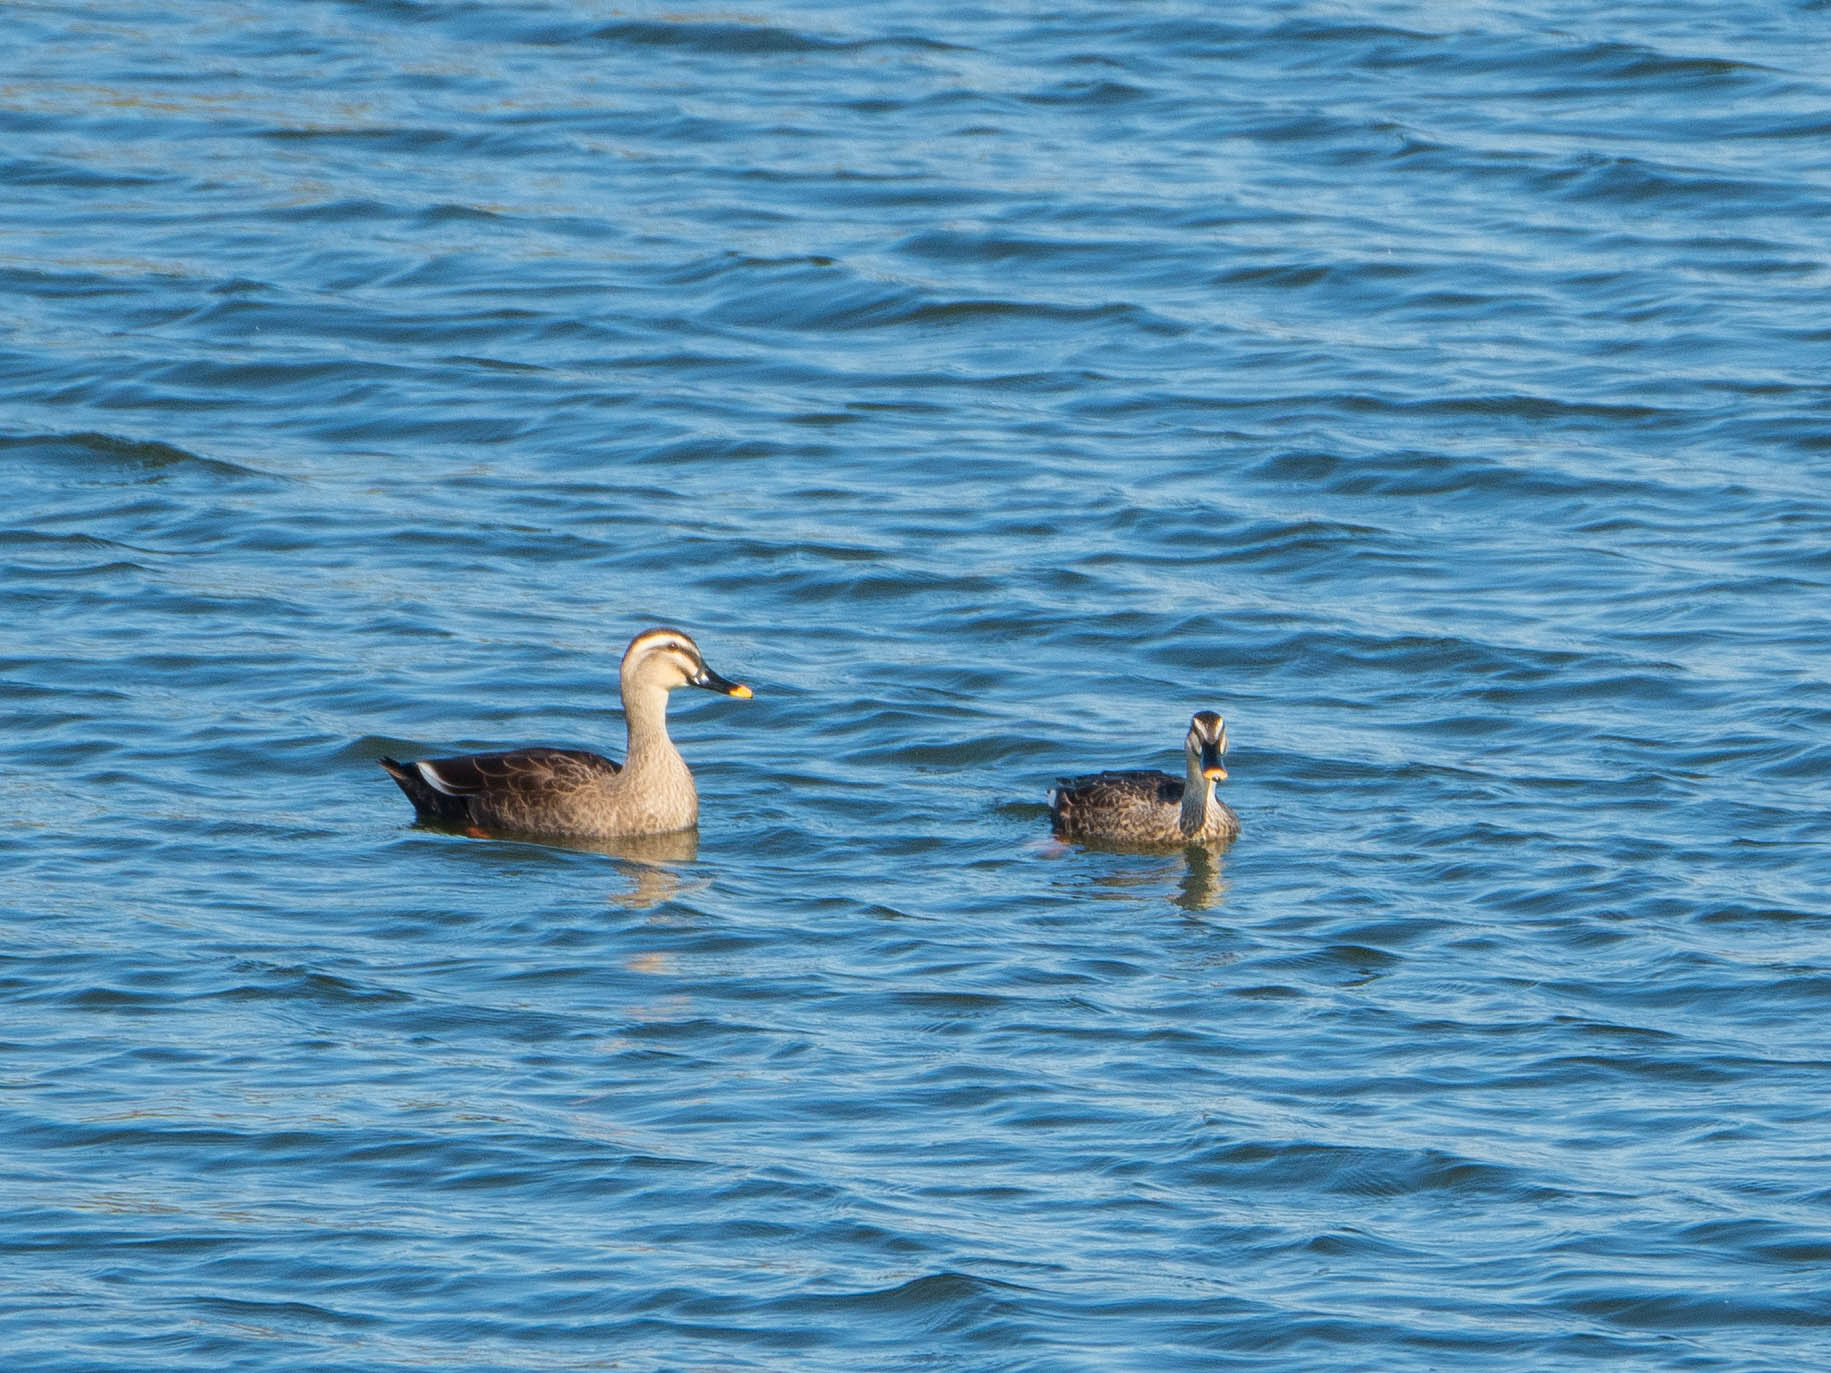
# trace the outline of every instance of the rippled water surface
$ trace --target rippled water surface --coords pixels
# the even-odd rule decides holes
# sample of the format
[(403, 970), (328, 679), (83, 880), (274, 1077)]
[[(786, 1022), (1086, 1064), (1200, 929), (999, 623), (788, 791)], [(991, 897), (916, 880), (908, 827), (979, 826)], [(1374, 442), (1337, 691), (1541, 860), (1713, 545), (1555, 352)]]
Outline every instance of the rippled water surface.
[[(0, 1345), (7, 1370), (752, 1369), (1819, 1369), (1831, 1348), (1831, 691), (1825, 677), (1831, 558), (1831, 8), (1794, 2), (956, 6), (30, 1), (9, 6), (0, 99), (0, 567), (0, 1005)], [(421, 831), (375, 758), (544, 741), (622, 750), (615, 661), (631, 633), (677, 622), (754, 701), (682, 693), (672, 718), (703, 795), (698, 839), (599, 853)], [(1190, 711), (1224, 710), (1242, 838), (1222, 855), (1113, 853), (1052, 842), (1042, 794), (1063, 772), (1175, 764)]]

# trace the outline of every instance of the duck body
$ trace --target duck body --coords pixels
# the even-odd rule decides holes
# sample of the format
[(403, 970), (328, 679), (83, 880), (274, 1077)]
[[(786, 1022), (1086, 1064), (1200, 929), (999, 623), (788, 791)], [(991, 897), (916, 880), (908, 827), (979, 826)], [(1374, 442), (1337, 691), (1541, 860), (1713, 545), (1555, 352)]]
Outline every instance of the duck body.
[(1214, 795), (1215, 783), (1228, 775), (1221, 760), (1226, 748), (1225, 724), (1217, 713), (1203, 711), (1194, 715), (1185, 744), (1187, 767), (1183, 779), (1155, 770), (1110, 771), (1062, 779), (1049, 795), (1055, 830), (1064, 838), (1139, 847), (1222, 843), (1236, 838), (1241, 829), (1237, 813)]
[(627, 783), (618, 784), (624, 768), (610, 758), (582, 749), (532, 747), (523, 749), (401, 763), (388, 757), (379, 760), (412, 802), (419, 820), (457, 829), (574, 838), (663, 833), (693, 828), (697, 823), (697, 793), (684, 761), (676, 774), (640, 788), (640, 804), (634, 804)]
[(635, 636), (624, 656), (619, 678), (630, 747), (623, 765), (585, 749), (538, 747), (416, 761), (378, 760), (408, 798), (421, 822), (476, 834), (579, 840), (668, 833), (695, 828), (698, 818), (698, 798), (692, 774), (667, 733), (665, 717), (668, 692), (687, 684), (746, 699), (751, 691), (710, 671), (690, 637), (677, 630), (654, 629)]

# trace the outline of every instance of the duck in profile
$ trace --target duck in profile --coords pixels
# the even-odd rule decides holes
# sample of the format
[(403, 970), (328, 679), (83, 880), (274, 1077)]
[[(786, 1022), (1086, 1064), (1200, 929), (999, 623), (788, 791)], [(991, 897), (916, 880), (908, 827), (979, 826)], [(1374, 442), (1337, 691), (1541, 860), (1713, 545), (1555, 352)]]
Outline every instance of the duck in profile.
[(692, 638), (675, 628), (654, 628), (635, 635), (621, 660), (620, 687), (628, 734), (624, 764), (585, 750), (537, 747), (403, 763), (384, 756), (379, 761), (414, 805), (418, 821), (479, 836), (500, 835), (575, 841), (677, 832), (697, 826), (697, 795), (692, 775), (666, 731), (667, 693), (687, 684), (738, 698), (751, 698), (751, 690), (710, 670)]
[(1061, 780), (1049, 795), (1055, 830), (1065, 838), (1137, 846), (1220, 843), (1237, 837), (1241, 826), (1235, 812), (1215, 797), (1215, 784), (1228, 776), (1223, 759), (1228, 744), (1224, 720), (1219, 714), (1206, 710), (1193, 715), (1185, 742), (1186, 772), (1181, 780), (1156, 770), (1104, 772)]

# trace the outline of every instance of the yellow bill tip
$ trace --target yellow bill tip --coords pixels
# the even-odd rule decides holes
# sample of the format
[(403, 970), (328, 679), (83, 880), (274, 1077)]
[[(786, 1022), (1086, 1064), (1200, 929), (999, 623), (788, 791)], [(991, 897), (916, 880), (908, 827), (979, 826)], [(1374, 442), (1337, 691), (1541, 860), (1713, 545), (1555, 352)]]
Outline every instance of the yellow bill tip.
[(1226, 768), (1217, 766), (1204, 769), (1202, 774), (1205, 779), (1214, 781), (1225, 780), (1228, 775)]
[(734, 698), (743, 699), (751, 699), (755, 693), (746, 685), (737, 684), (730, 689), (728, 694)]

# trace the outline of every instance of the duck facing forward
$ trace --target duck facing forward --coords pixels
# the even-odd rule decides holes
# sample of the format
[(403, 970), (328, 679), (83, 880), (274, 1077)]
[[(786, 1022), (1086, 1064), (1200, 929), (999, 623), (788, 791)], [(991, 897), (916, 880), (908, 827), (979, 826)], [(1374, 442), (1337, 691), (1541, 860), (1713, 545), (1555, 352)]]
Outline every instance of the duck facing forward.
[(537, 747), (403, 763), (387, 757), (378, 761), (413, 803), (419, 821), (481, 835), (496, 834), (578, 840), (667, 833), (694, 828), (698, 819), (697, 795), (692, 775), (668, 734), (666, 724), (667, 693), (687, 684), (739, 698), (751, 698), (750, 689), (708, 669), (694, 640), (679, 630), (657, 627), (634, 636), (619, 667), (628, 741), (623, 765), (586, 750)]
[(1193, 715), (1185, 743), (1186, 769), (1182, 780), (1156, 770), (1105, 772), (1061, 780), (1049, 795), (1055, 830), (1065, 838), (1141, 846), (1223, 842), (1237, 837), (1241, 826), (1235, 812), (1215, 796), (1215, 783), (1228, 776), (1222, 759), (1228, 745), (1225, 724), (1220, 714), (1204, 710)]

